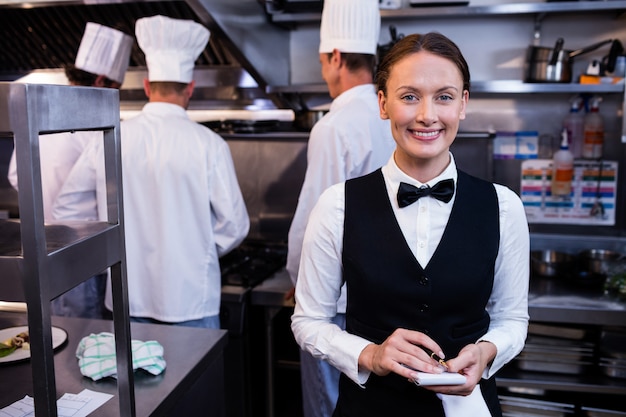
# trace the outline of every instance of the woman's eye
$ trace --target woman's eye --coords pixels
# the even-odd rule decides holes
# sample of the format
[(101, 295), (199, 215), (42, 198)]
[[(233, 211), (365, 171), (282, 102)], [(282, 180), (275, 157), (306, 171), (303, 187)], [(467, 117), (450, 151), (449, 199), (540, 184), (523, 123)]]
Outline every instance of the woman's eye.
[(439, 98), (440, 101), (452, 101), (454, 99), (451, 95), (445, 94), (443, 96), (442, 94)]
[(404, 101), (413, 101), (417, 100), (417, 98), (416, 96), (411, 94), (406, 94), (408, 95), (404, 95), (400, 98)]

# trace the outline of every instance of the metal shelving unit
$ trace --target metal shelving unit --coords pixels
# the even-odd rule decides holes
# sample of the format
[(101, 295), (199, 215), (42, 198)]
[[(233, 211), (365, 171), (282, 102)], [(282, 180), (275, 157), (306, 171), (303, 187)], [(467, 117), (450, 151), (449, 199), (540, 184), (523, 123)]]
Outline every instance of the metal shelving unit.
[[(120, 416), (135, 416), (133, 379), (124, 240), (120, 155), (119, 92), (113, 89), (10, 83), (0, 83), (0, 131), (2, 135), (14, 137), (20, 190), (19, 195), (20, 220), (0, 220), (0, 268), (2, 272), (3, 286), (0, 296), (4, 301), (25, 301), (27, 306), (35, 407), (37, 416), (57, 417), (55, 371), (51, 332), (50, 301), (92, 276), (110, 267), (113, 291)], [(70, 131), (91, 130), (103, 132), (105, 165), (107, 184), (108, 220), (104, 222), (68, 222), (49, 224), (44, 223), (39, 146), (39, 134)]]
[[(495, 80), (491, 81), (472, 81), (471, 86), (472, 93), (500, 94), (521, 94), (544, 93), (565, 93), (569, 94), (576, 93), (609, 94), (622, 94), (624, 91), (624, 84), (589, 84), (567, 83), (527, 83), (516, 80)], [(291, 93), (318, 94), (329, 93), (326, 84), (320, 83), (314, 84), (304, 84), (285, 86), (269, 86), (265, 89), (267, 93)]]
[[(404, 8), (389, 10), (381, 10), (381, 19), (408, 19), (442, 17), (474, 17), (522, 14), (535, 15), (540, 19), (547, 14), (556, 13), (563, 14), (586, 13), (601, 13), (614, 12), (618, 16), (626, 11), (626, 1), (564, 1), (544, 3), (517, 3), (476, 6), (415, 7)], [(277, 11), (270, 14), (272, 22), (283, 24), (312, 23), (319, 22), (321, 18), (321, 12), (298, 13), (284, 13)]]

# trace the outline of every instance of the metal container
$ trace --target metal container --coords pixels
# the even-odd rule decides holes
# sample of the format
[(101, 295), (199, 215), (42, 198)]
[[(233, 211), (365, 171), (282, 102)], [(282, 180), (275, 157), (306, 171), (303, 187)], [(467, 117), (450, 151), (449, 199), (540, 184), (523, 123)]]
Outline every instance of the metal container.
[(551, 250), (543, 250), (539, 251), (531, 251), (531, 265), (534, 273), (545, 277), (552, 277), (570, 274), (573, 270), (575, 263), (575, 257), (567, 253)]
[(554, 48), (530, 45), (527, 50), (524, 70), (525, 74), (524, 79), (525, 82), (545, 82), (568, 83), (572, 81), (572, 59), (577, 56), (590, 52), (612, 42), (612, 38), (574, 51), (562, 49), (564, 39), (560, 38), (556, 42)]
[(607, 358), (600, 358), (599, 365), (603, 373), (608, 376), (621, 379), (626, 379), (626, 360)]
[(607, 275), (608, 270), (614, 265), (612, 264), (622, 258), (621, 254), (614, 251), (603, 249), (589, 249), (579, 253), (578, 257), (579, 263), (579, 269), (593, 274)]

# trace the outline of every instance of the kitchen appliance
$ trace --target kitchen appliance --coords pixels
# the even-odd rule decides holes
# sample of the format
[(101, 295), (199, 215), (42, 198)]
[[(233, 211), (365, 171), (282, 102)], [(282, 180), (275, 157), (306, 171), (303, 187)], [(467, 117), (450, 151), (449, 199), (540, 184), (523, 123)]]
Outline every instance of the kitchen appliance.
[(247, 240), (231, 252), (220, 258), (220, 265), (223, 285), (235, 285), (247, 287), (254, 287), (280, 269), (286, 265), (287, 247), (286, 243), (263, 241)]
[(243, 417), (252, 415), (251, 405), (252, 401), (253, 370), (252, 355), (252, 342), (257, 336), (259, 329), (250, 325), (250, 316), (251, 312), (250, 297), (251, 289), (285, 266), (287, 251), (286, 243), (266, 240), (247, 239), (240, 246), (220, 258), (220, 266), (223, 284), (220, 311), (221, 328), (228, 330), (229, 343), (224, 353), (225, 369), (225, 393), (227, 400), (228, 415)]
[[(558, 38), (553, 48), (533, 45), (529, 46), (527, 50), (524, 68), (524, 81), (529, 83), (538, 82), (545, 82), (568, 83), (572, 81), (572, 60), (576, 57), (595, 50), (610, 43), (615, 43), (616, 41), (612, 39), (605, 40), (582, 48), (574, 51), (563, 49), (564, 42), (563, 38)], [(616, 56), (612, 61), (614, 66)], [(616, 47), (614, 54), (618, 53)]]

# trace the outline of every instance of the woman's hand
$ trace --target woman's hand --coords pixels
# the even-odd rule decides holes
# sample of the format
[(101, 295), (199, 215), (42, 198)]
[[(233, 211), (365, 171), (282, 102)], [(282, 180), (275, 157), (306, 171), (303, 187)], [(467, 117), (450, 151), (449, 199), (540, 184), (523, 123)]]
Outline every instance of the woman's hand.
[(380, 345), (370, 344), (362, 351), (359, 357), (359, 367), (366, 369), (382, 377), (393, 372), (412, 381), (417, 377), (415, 371), (419, 371), (431, 373), (440, 373), (444, 371), (443, 367), (430, 357), (423, 348), (428, 349), (444, 359), (440, 346), (424, 333), (405, 329), (397, 329)]
[(467, 377), (466, 383), (462, 385), (435, 386), (423, 387), (429, 390), (444, 394), (463, 395), (465, 396), (471, 394), (475, 387), (480, 381), (484, 371), (496, 356), (497, 350), (494, 344), (484, 341), (478, 343), (465, 346), (459, 353), (457, 357), (447, 361), (448, 369), (449, 372), (457, 372)]

